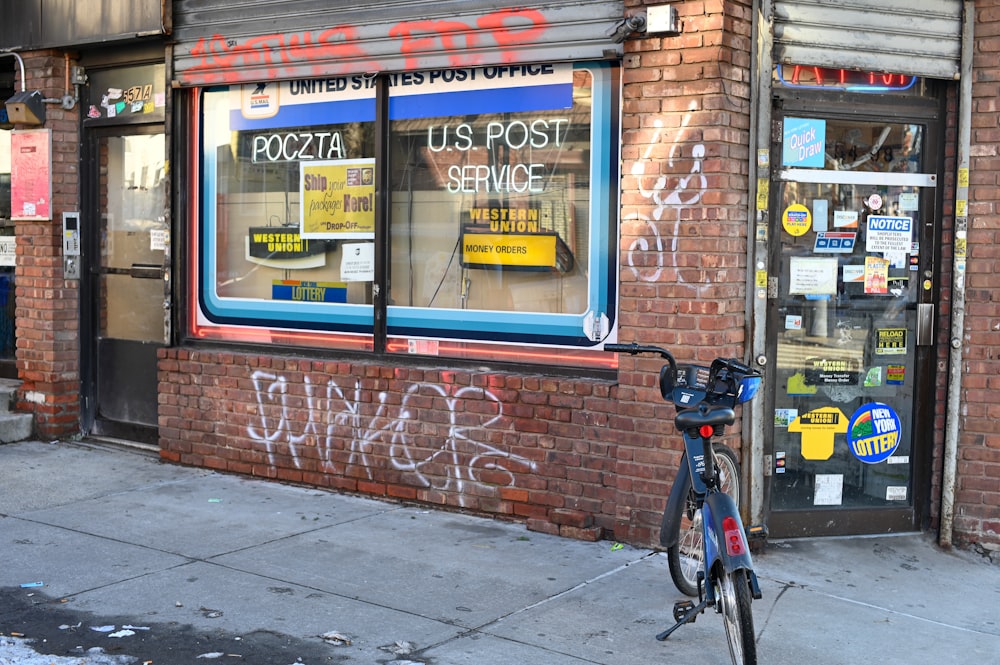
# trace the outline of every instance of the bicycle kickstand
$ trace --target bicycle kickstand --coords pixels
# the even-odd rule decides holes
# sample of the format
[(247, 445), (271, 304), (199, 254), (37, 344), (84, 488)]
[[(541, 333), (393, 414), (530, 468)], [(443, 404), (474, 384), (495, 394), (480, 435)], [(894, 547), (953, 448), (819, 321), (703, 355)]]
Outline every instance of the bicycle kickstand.
[(680, 601), (674, 604), (674, 618), (676, 623), (666, 630), (658, 634), (655, 638), (659, 641), (664, 641), (674, 632), (680, 627), (685, 624), (694, 622), (699, 614), (705, 611), (708, 605), (708, 599), (703, 599), (698, 605), (694, 605), (692, 601)]

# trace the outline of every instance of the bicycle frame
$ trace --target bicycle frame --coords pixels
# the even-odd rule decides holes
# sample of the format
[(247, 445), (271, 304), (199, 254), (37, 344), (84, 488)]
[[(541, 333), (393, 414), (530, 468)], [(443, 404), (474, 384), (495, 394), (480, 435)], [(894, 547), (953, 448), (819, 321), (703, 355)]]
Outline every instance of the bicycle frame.
[[(748, 541), (735, 499), (722, 490), (712, 439), (736, 421), (735, 407), (753, 398), (760, 389), (761, 374), (736, 358), (716, 358), (709, 367), (698, 365), (684, 366), (680, 375), (675, 358), (666, 348), (628, 344), (605, 344), (605, 351), (630, 354), (649, 353), (658, 355), (667, 363), (660, 368), (659, 389), (664, 399), (677, 407), (673, 423), (684, 439), (684, 454), (669, 496), (661, 527), (661, 541), (668, 549), (668, 566), (675, 584), (686, 594), (699, 596), (698, 606), (687, 600), (674, 603), (674, 625), (656, 636), (661, 642), (681, 626), (691, 622), (710, 605), (723, 615), (730, 654), (735, 665), (758, 665), (750, 600), (762, 598), (758, 582), (753, 570)], [(692, 581), (678, 563), (680, 524), (689, 508), (687, 501), (692, 493), (701, 516), (701, 549), (703, 567)], [(727, 450), (725, 457), (732, 459), (733, 454)]]
[[(703, 512), (702, 523), (705, 552), (705, 567), (706, 579), (710, 579), (709, 573), (718, 563), (726, 573), (742, 568), (748, 571), (754, 597), (760, 598), (756, 577), (753, 573), (752, 559), (737, 504), (729, 495), (715, 488), (708, 488), (704, 479), (707, 459), (712, 459), (712, 443), (688, 432), (683, 432), (685, 450), (682, 461), (669, 496), (661, 527), (660, 542), (665, 547), (676, 545), (679, 539), (680, 523), (678, 518), (683, 504), (687, 499), (687, 488), (689, 483)], [(733, 518), (739, 529), (726, 530), (725, 524), (727, 516)], [(711, 585), (706, 585), (707, 598), (714, 603), (714, 591)]]

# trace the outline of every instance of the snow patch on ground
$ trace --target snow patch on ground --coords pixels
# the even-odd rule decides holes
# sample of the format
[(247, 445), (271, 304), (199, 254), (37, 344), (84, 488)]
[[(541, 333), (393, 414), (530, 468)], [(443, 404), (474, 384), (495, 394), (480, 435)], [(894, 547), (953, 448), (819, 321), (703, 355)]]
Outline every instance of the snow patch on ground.
[(30, 646), (31, 640), (5, 636), (0, 638), (0, 665), (130, 665), (138, 659), (131, 656), (113, 655), (106, 654), (99, 646), (92, 648), (78, 656), (63, 657), (40, 654)]

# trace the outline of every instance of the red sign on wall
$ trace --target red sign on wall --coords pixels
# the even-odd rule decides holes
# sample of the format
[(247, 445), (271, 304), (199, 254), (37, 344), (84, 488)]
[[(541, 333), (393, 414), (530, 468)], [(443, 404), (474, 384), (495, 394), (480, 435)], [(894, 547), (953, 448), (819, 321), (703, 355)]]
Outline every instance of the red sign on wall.
[(48, 220), (52, 219), (51, 192), (51, 129), (36, 129), (34, 130), (14, 130), (11, 136), (11, 218), (15, 220)]

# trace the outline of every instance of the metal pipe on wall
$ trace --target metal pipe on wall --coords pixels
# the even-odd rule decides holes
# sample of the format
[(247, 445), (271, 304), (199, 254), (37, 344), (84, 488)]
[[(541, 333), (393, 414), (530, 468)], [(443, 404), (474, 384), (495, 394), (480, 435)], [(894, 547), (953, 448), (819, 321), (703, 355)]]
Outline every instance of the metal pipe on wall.
[[(754, 0), (753, 43), (755, 51), (752, 56), (751, 71), (757, 73), (756, 85), (751, 86), (751, 126), (749, 153), (750, 195), (748, 199), (747, 311), (752, 313), (747, 339), (751, 340), (751, 362), (763, 367), (766, 362), (766, 284), (762, 298), (758, 274), (767, 277), (769, 212), (757, 203), (764, 187), (769, 188), (770, 174), (770, 161), (763, 163), (758, 156), (760, 152), (769, 153), (771, 118), (771, 72), (773, 64), (773, 13), (772, 0)], [(765, 520), (764, 483), (771, 466), (765, 461), (765, 444), (767, 433), (764, 399), (750, 402), (750, 418), (744, 421), (744, 441), (750, 441), (749, 454), (743, 450), (745, 487), (748, 487), (749, 524), (761, 524)]]
[(939, 544), (944, 547), (952, 546), (954, 529), (956, 479), (962, 383), (962, 370), (964, 339), (968, 213), (968, 190), (971, 134), (972, 70), (975, 13), (974, 0), (965, 0), (963, 7), (963, 19), (958, 124), (957, 168), (951, 310), (951, 332), (944, 446)]

